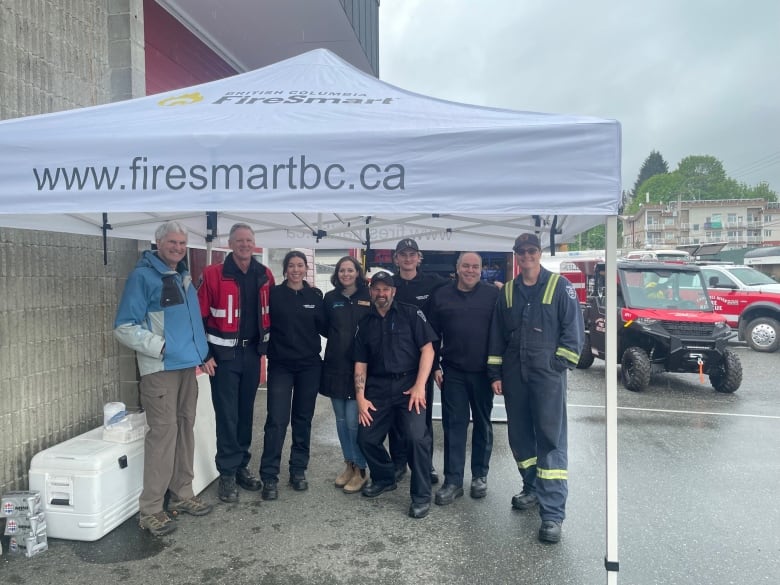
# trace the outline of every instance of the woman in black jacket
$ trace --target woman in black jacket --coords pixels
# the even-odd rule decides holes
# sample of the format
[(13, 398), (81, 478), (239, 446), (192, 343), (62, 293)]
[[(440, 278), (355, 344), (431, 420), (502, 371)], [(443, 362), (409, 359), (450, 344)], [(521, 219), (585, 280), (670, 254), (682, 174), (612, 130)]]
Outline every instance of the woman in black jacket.
[(344, 493), (357, 493), (367, 481), (366, 461), (357, 444), (358, 418), (353, 376), (354, 364), (351, 359), (351, 349), (357, 325), (361, 317), (369, 312), (371, 307), (369, 290), (365, 282), (363, 269), (357, 259), (347, 255), (337, 262), (331, 281), (335, 288), (324, 296), (327, 342), (320, 389), (320, 393), (331, 398), (336, 420), (337, 432), (346, 466), (344, 470), (335, 480), (335, 486), (343, 489)]
[(272, 289), (270, 295), (270, 338), (268, 351), (267, 416), (264, 429), (264, 442), (260, 470), (263, 486), (262, 497), (269, 501), (278, 498), (278, 479), (282, 449), (288, 424), (291, 423), (292, 441), (289, 464), (290, 484), (297, 491), (307, 490), (308, 485), (305, 475), (309, 460), (310, 450), (311, 424), (314, 413), (321, 372), (321, 336), (325, 331), (322, 291), (307, 284), (305, 279), (308, 268), (306, 255), (299, 251), (291, 251), (285, 257), (283, 263), (284, 282)]

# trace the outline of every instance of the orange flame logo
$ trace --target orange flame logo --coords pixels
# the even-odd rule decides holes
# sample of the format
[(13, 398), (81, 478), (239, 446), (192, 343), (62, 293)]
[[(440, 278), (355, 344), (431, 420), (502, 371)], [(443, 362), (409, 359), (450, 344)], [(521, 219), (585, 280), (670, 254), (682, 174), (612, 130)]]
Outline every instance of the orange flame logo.
[(157, 105), (164, 106), (173, 106), (188, 105), (203, 101), (203, 96), (198, 92), (186, 94), (165, 98), (159, 101)]

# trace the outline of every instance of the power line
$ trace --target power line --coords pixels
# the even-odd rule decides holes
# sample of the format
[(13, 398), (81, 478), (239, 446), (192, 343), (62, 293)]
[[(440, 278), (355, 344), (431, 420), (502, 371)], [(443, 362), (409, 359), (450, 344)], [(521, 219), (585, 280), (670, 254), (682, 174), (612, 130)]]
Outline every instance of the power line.
[(735, 179), (742, 178), (756, 173), (766, 169), (780, 164), (780, 150), (779, 152), (763, 157), (746, 165), (739, 167), (731, 172), (730, 176)]

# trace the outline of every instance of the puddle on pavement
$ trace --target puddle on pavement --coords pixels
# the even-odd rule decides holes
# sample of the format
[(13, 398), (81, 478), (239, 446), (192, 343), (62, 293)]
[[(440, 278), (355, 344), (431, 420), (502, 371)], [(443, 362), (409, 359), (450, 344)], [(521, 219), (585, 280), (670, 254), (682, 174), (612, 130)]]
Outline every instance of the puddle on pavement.
[(145, 559), (152, 557), (158, 554), (172, 543), (168, 537), (162, 538), (153, 537), (147, 531), (139, 529), (137, 515), (135, 515), (99, 540), (92, 542), (67, 541), (72, 548), (75, 555), (85, 562), (96, 564), (107, 564)]

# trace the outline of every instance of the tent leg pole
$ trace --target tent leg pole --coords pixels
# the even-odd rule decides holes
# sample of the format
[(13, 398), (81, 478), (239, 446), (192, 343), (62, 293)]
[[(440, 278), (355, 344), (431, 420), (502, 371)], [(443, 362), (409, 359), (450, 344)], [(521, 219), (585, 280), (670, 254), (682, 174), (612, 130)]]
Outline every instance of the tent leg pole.
[(607, 571), (607, 584), (612, 585), (617, 584), (619, 566), (618, 559), (618, 468), (617, 401), (617, 325), (617, 254), (617, 216), (607, 216), (606, 222), (605, 274), (606, 286), (606, 356), (605, 365), (606, 387), (605, 413), (606, 457), (606, 546), (605, 567)]

